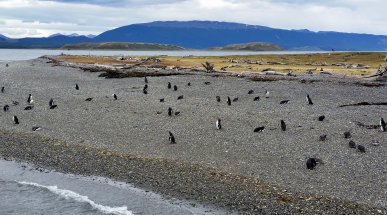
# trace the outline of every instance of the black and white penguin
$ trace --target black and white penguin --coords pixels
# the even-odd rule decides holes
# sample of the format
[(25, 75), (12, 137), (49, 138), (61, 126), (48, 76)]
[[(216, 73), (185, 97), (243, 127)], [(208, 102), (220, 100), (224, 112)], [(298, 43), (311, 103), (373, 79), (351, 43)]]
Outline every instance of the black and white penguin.
[(117, 100), (118, 98), (116, 94), (112, 94), (114, 100)]
[(319, 141), (325, 141), (327, 139), (327, 135), (325, 134), (321, 135), (320, 135), (319, 139), (321, 140)]
[(57, 108), (57, 105), (54, 104), (52, 105), (48, 108), (53, 109)]
[(216, 96), (216, 100), (217, 102), (221, 102), (221, 100), (220, 96)]
[(173, 112), (173, 110), (170, 106), (168, 109), (168, 116), (172, 116)]
[(85, 101), (92, 101), (94, 99), (91, 97), (87, 98), (86, 97)]
[(290, 100), (283, 100), (279, 103), (282, 104), (288, 104)]
[(79, 86), (76, 82), (75, 87), (76, 88), (74, 89), (79, 90)]
[(32, 131), (37, 131), (41, 130), (41, 127), (37, 126), (33, 126), (35, 127), (32, 127)]
[(239, 100), (239, 98), (237, 97), (233, 99), (233, 102), (235, 102)]
[(313, 105), (313, 103), (308, 93), (306, 96), (306, 99), (309, 105)]
[(248, 94), (253, 94), (254, 92), (254, 90), (250, 90), (249, 89)]
[(176, 90), (177, 92), (178, 88), (175, 84), (173, 87), (175, 92)]
[(308, 158), (306, 162), (306, 165), (307, 169), (312, 170), (317, 166), (317, 159), (315, 158)]
[(254, 132), (264, 132), (262, 131), (266, 128), (263, 126), (259, 127), (258, 127), (254, 129)]
[(10, 106), (9, 105), (5, 105), (3, 108), (3, 111), (6, 112), (8, 111)]
[(15, 124), (19, 124), (19, 120), (17, 116), (13, 116), (14, 125)]
[(347, 131), (343, 133), (345, 139), (351, 138), (351, 133), (348, 131)]
[(166, 100), (163, 98), (162, 98), (158, 101), (163, 102)]
[(282, 131), (286, 131), (286, 125), (284, 121), (285, 120), (281, 120), (280, 122)]
[(208, 81), (207, 81), (203, 83), (206, 85), (210, 85), (212, 83)]
[(146, 94), (148, 94), (147, 87), (148, 89), (148, 85), (145, 85), (143, 89), (143, 93)]
[(351, 140), (350, 142), (349, 140), (348, 146), (351, 148), (356, 148), (356, 146), (355, 142)]
[(266, 89), (265, 97), (268, 98), (269, 98), (270, 94), (271, 93), (267, 90)]
[(183, 99), (183, 95), (179, 95), (181, 96), (178, 96), (177, 100), (179, 100)]
[(218, 130), (222, 129), (221, 123), (221, 119), (217, 119), (216, 123), (216, 127)]
[(176, 143), (174, 135), (173, 136), (172, 132), (169, 131), (169, 140), (171, 144), (175, 144)]
[(146, 76), (144, 77), (144, 81), (147, 85), (148, 81), (148, 80)]
[(51, 98), (49, 101), (49, 105), (50, 107), (54, 105), (54, 100)]
[(259, 101), (260, 99), (259, 95), (258, 97), (257, 95), (254, 99), (254, 101)]
[(362, 145), (358, 145), (357, 148), (359, 152), (364, 153), (366, 152), (366, 150), (364, 146)]
[(318, 117), (318, 121), (323, 121), (325, 118), (325, 116), (323, 115)]
[(179, 114), (182, 112), (179, 111), (175, 111), (175, 116), (181, 115)]
[(171, 89), (171, 83), (169, 81), (168, 84), (167, 88), (170, 89)]
[(30, 105), (28, 106), (27, 106), (23, 109), (26, 110), (32, 110), (33, 108), (34, 107)]
[(1, 93), (4, 93), (5, 91), (5, 89), (4, 85), (1, 89)]
[(230, 107), (231, 105), (231, 101), (230, 97), (227, 97), (227, 103)]
[(386, 130), (386, 123), (382, 117), (380, 120), (380, 128), (382, 132), (385, 132)]
[(189, 81), (187, 85), (190, 86), (191, 86), (191, 83)]
[(30, 93), (27, 99), (27, 103), (31, 104), (32, 103), (33, 103), (32, 95)]

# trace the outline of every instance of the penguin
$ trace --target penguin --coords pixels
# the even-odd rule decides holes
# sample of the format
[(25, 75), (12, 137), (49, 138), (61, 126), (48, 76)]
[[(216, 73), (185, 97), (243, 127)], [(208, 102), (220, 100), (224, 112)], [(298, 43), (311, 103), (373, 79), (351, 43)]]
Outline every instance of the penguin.
[(4, 93), (5, 91), (5, 89), (4, 85), (1, 89), (1, 93)]
[(254, 132), (264, 132), (262, 131), (266, 128), (263, 126), (259, 127), (258, 127), (254, 129)]
[(30, 93), (27, 99), (27, 103), (31, 104), (32, 103), (33, 103), (32, 95)]
[(176, 85), (173, 86), (175, 92), (176, 90), (177, 92), (177, 88), (178, 89)]
[(172, 116), (173, 111), (171, 107), (169, 107), (168, 110), (168, 116)]
[(15, 106), (19, 105), (19, 102), (15, 101), (14, 101), (11, 103)]
[(317, 166), (317, 162), (316, 158), (308, 158), (306, 162), (306, 165), (307, 169), (312, 170)]
[(269, 98), (270, 94), (271, 93), (267, 90), (266, 89), (265, 97), (268, 98)]
[(175, 116), (178, 116), (180, 113), (180, 111), (175, 111)]
[(362, 145), (358, 145), (357, 148), (359, 152), (364, 153), (366, 152), (366, 150), (364, 146)]
[(54, 100), (51, 98), (49, 101), (49, 105), (50, 107), (54, 105)]
[(171, 144), (175, 144), (176, 143), (174, 135), (173, 136), (172, 132), (169, 131), (169, 140)]
[(3, 108), (3, 111), (6, 112), (8, 111), (10, 106), (9, 105), (5, 105)]
[(114, 100), (117, 100), (118, 98), (116, 94), (112, 94)]
[(183, 95), (179, 96), (178, 96), (177, 100), (179, 100), (183, 99)]
[(210, 85), (212, 83), (208, 81), (203, 83), (206, 85)]
[(143, 93), (146, 94), (148, 94), (147, 89), (147, 85), (145, 85), (143, 89)]
[(19, 124), (19, 120), (17, 116), (13, 116), (14, 125), (15, 124)]
[(237, 97), (233, 99), (233, 103), (234, 102), (238, 101), (239, 98)]
[(260, 97), (258, 96), (254, 98), (254, 101), (259, 101), (260, 99)]
[(9, 64), (7, 62), (6, 67), (9, 67)]
[(33, 128), (32, 126), (32, 131), (37, 131), (41, 130), (41, 127), (35, 126)]
[(348, 146), (351, 148), (356, 148), (356, 146), (355, 142), (351, 140), (350, 142), (349, 140)]
[(325, 141), (327, 139), (327, 135), (323, 134), (325, 135), (320, 135), (320, 141)]
[(385, 132), (386, 130), (386, 123), (382, 117), (380, 120), (380, 128), (382, 132)]
[(221, 102), (221, 100), (220, 96), (216, 96), (216, 100), (217, 102)]
[(216, 123), (216, 127), (218, 130), (222, 129), (221, 123), (221, 119), (217, 119)]
[(170, 89), (171, 89), (171, 83), (169, 81), (168, 84), (167, 88)]
[(163, 102), (166, 100), (163, 98), (158, 101)]
[(144, 82), (147, 83), (148, 83), (148, 80), (146, 76), (144, 78)]
[(306, 99), (309, 105), (313, 105), (313, 103), (308, 93), (306, 96)]
[(79, 90), (79, 86), (76, 82), (75, 87), (76, 88), (74, 89)]
[(92, 101), (94, 99), (91, 97), (87, 98), (86, 97), (85, 101)]
[(318, 121), (323, 121), (325, 118), (325, 116), (323, 115), (318, 117)]
[(290, 100), (283, 100), (279, 103), (282, 104), (288, 104)]
[(191, 83), (189, 81), (187, 85), (190, 86), (191, 86)]
[(348, 131), (347, 131), (343, 133), (345, 139), (351, 138), (351, 133)]
[(286, 131), (286, 125), (283, 119), (282, 121), (281, 119), (280, 124), (281, 122), (281, 127), (282, 131)]
[(34, 107), (30, 105), (28, 106), (27, 106), (23, 109), (26, 110), (32, 110), (33, 108)]
[(249, 89), (248, 94), (253, 94), (254, 92), (254, 90), (250, 90)]
[(227, 103), (230, 107), (231, 105), (231, 101), (230, 97), (227, 97)]
[(53, 104), (55, 105), (50, 106), (50, 109), (54, 109), (57, 108), (57, 105)]

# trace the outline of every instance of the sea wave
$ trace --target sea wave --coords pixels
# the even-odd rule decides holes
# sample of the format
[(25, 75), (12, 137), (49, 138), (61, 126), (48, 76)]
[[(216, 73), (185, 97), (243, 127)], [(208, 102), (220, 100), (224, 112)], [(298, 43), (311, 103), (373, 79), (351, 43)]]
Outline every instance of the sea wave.
[(90, 205), (94, 208), (106, 214), (121, 215), (134, 215), (131, 211), (127, 209), (127, 206), (117, 207), (111, 207), (98, 204), (91, 200), (86, 196), (84, 196), (70, 190), (60, 189), (56, 186), (47, 186), (36, 183), (30, 182), (20, 181), (22, 182), (16, 182), (20, 184), (26, 185), (43, 188), (48, 190), (53, 193), (63, 197), (66, 199), (71, 199), (79, 202), (86, 203)]

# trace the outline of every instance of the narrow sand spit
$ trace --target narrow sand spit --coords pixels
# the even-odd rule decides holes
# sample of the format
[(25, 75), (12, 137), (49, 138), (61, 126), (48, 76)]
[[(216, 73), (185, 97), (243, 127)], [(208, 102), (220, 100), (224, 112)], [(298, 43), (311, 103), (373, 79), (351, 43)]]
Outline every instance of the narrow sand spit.
[[(304, 213), (387, 214), (386, 183), (387, 161), (387, 133), (357, 125), (378, 125), (381, 116), (387, 120), (387, 106), (338, 106), (363, 102), (387, 102), (387, 86), (367, 87), (354, 84), (350, 81), (334, 82), (311, 82), (287, 81), (257, 82), (246, 79), (231, 77), (213, 77), (199, 75), (148, 77), (148, 95), (143, 94), (144, 78), (103, 79), (96, 73), (84, 72), (78, 69), (59, 66), (53, 67), (44, 58), (30, 61), (14, 62), (7, 68), (0, 63), (0, 86), (5, 86), (5, 93), (1, 94), (0, 106), (10, 105), (10, 111), (1, 113), (1, 133), (0, 156), (24, 160), (65, 171), (86, 174), (107, 176), (170, 195), (199, 200), (242, 213), (259, 214), (285, 214)], [(317, 166), (315, 170), (306, 169), (305, 162), (308, 157), (318, 157), (325, 163)], [(366, 154), (348, 147), (349, 140), (366, 147)], [(31, 93), (34, 100), (34, 109), (25, 111), (27, 96)], [(168, 131), (173, 131), (177, 144), (171, 145), (168, 141)], [(167, 113), (168, 106), (181, 113), (177, 116), (169, 117)], [(51, 97), (59, 107), (50, 111), (48, 103)], [(222, 119), (223, 130), (216, 130), (215, 123), (218, 118)], [(227, 96), (239, 99), (230, 106), (226, 104)], [(166, 88), (168, 82), (178, 86), (177, 92)], [(265, 130), (259, 134), (252, 131), (258, 126), (265, 126)], [(314, 105), (308, 105), (305, 98), (306, 94), (311, 95)], [(288, 131), (281, 131), (280, 120), (285, 120)], [(13, 125), (12, 115), (18, 115), (20, 125)], [(352, 137), (346, 140), (342, 134), (349, 130)], [(32, 126), (40, 126), (43, 130), (32, 132)], [(326, 141), (320, 141), (319, 137), (324, 134), (328, 135)], [(265, 98), (265, 90), (270, 90), (270, 98)], [(325, 114), (325, 120), (321, 122), (316, 119)], [(112, 93), (117, 94), (119, 100), (113, 100)], [(279, 105), (282, 100), (289, 100), (288, 104)], [(80, 91), (75, 90), (75, 83), (79, 83)], [(216, 95), (221, 97), (221, 103), (216, 102)], [(13, 106), (12, 101), (19, 101), (19, 105)], [(179, 95), (184, 95), (184, 99), (176, 100)], [(256, 96), (260, 96), (260, 101), (253, 101)], [(373, 145), (374, 140), (381, 143), (377, 146)], [(250, 89), (254, 90), (254, 94), (247, 94)], [(90, 97), (94, 99), (89, 102), (84, 100)], [(165, 97), (164, 104), (158, 101)]]

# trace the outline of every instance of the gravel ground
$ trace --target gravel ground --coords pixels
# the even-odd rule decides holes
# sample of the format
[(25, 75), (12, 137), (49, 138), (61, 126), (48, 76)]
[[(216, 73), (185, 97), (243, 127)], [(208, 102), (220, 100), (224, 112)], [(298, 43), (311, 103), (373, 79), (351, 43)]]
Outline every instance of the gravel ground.
[[(5, 86), (5, 93), (1, 94), (0, 106), (10, 104), (10, 111), (1, 114), (0, 121), (3, 132), (2, 142), (10, 142), (1, 146), (1, 156), (22, 159), (68, 171), (93, 174), (92, 167), (72, 168), (70, 164), (85, 158), (95, 161), (106, 161), (89, 156), (88, 150), (102, 149), (134, 156), (144, 162), (129, 165), (121, 170), (132, 170), (144, 177), (130, 177), (126, 175), (110, 176), (161, 192), (211, 203), (246, 213), (294, 213), (299, 212), (332, 214), (336, 213), (355, 214), (387, 213), (386, 158), (387, 132), (357, 126), (356, 122), (372, 125), (378, 125), (380, 117), (387, 119), (387, 106), (338, 107), (339, 105), (363, 102), (385, 102), (387, 98), (387, 87), (372, 88), (356, 85), (350, 81), (302, 83), (295, 81), (254, 82), (246, 79), (231, 77), (211, 77), (198, 75), (155, 77), (148, 77), (149, 87), (147, 96), (142, 93), (144, 78), (104, 79), (98, 77), (98, 73), (82, 72), (78, 69), (52, 66), (42, 59), (35, 60), (11, 63), (9, 67), (0, 64), (0, 86)], [(272, 189), (280, 187), (295, 195), (324, 196), (331, 200), (309, 203), (298, 198), (278, 202), (283, 194), (275, 194), (262, 197), (262, 188), (244, 189), (236, 175), (251, 180), (257, 179)], [(53, 138), (65, 142), (70, 149), (60, 149), (69, 155), (74, 154), (73, 162), (53, 162), (40, 158), (46, 154), (38, 150), (43, 147), (39, 138)], [(38, 145), (25, 154), (11, 145), (25, 140)], [(325, 163), (312, 170), (306, 170), (305, 162), (308, 157), (318, 157)], [(216, 178), (212, 173), (215, 172), (230, 173), (234, 183)], [(348, 147), (349, 140), (366, 147), (366, 154)], [(24, 110), (29, 92), (34, 96), (34, 110)], [(55, 147), (48, 147), (46, 157), (62, 156)], [(168, 117), (167, 112), (168, 106), (182, 113), (178, 116)], [(168, 141), (168, 131), (173, 131), (177, 144), (171, 145)], [(50, 98), (54, 99), (59, 108), (50, 110), (47, 105)], [(226, 103), (226, 96), (240, 98), (229, 107)], [(215, 130), (216, 118), (222, 118), (223, 130)], [(100, 164), (94, 173), (109, 176)], [(167, 81), (179, 87), (177, 92), (167, 89)], [(287, 132), (280, 131), (280, 119), (287, 123)], [(308, 105), (305, 99), (307, 92), (311, 97), (315, 105)], [(257, 126), (266, 126), (261, 134), (252, 132)], [(153, 174), (162, 178), (157, 182), (147, 181)], [(18, 115), (20, 125), (13, 125), (12, 115)], [(169, 161), (167, 171), (156, 161)], [(218, 193), (214, 191), (229, 186), (231, 191)], [(191, 174), (192, 169), (204, 168), (203, 173)], [(344, 131), (351, 131), (351, 139), (344, 139)], [(35, 132), (30, 131), (33, 126), (42, 126), (42, 130)], [(175, 190), (172, 179), (182, 181)], [(321, 134), (327, 134), (327, 141), (318, 140)], [(371, 213), (362, 207), (380, 208)], [(316, 119), (321, 115), (327, 116), (322, 123)], [(291, 100), (288, 104), (280, 105), (280, 100)], [(184, 191), (188, 182), (192, 182), (192, 188)], [(117, 93), (118, 101), (112, 99), (111, 93)], [(81, 156), (71, 148), (85, 151)], [(270, 97), (265, 99), (265, 90), (270, 90)], [(223, 100), (219, 103), (215, 101), (217, 94)], [(81, 90), (75, 91), (75, 83), (79, 84)], [(22, 133), (33, 138), (17, 137)], [(247, 95), (249, 89), (254, 89), (254, 94)], [(260, 96), (260, 101), (252, 101), (255, 96)], [(172, 164), (184, 164), (181, 168), (177, 165), (175, 170)], [(21, 102), (16, 106), (12, 106), (12, 101)], [(371, 145), (375, 141), (381, 142), (378, 146)], [(184, 99), (176, 100), (179, 95), (184, 95)], [(84, 100), (89, 97), (95, 98), (89, 102)], [(159, 102), (159, 98), (166, 98), (164, 103)], [(204, 193), (212, 199), (202, 197)], [(353, 203), (359, 207), (348, 207)], [(246, 205), (239, 206), (238, 200)], [(105, 166), (112, 165), (113, 159)], [(212, 82), (208, 86), (203, 82)], [(253, 198), (250, 202), (244, 200)]]

